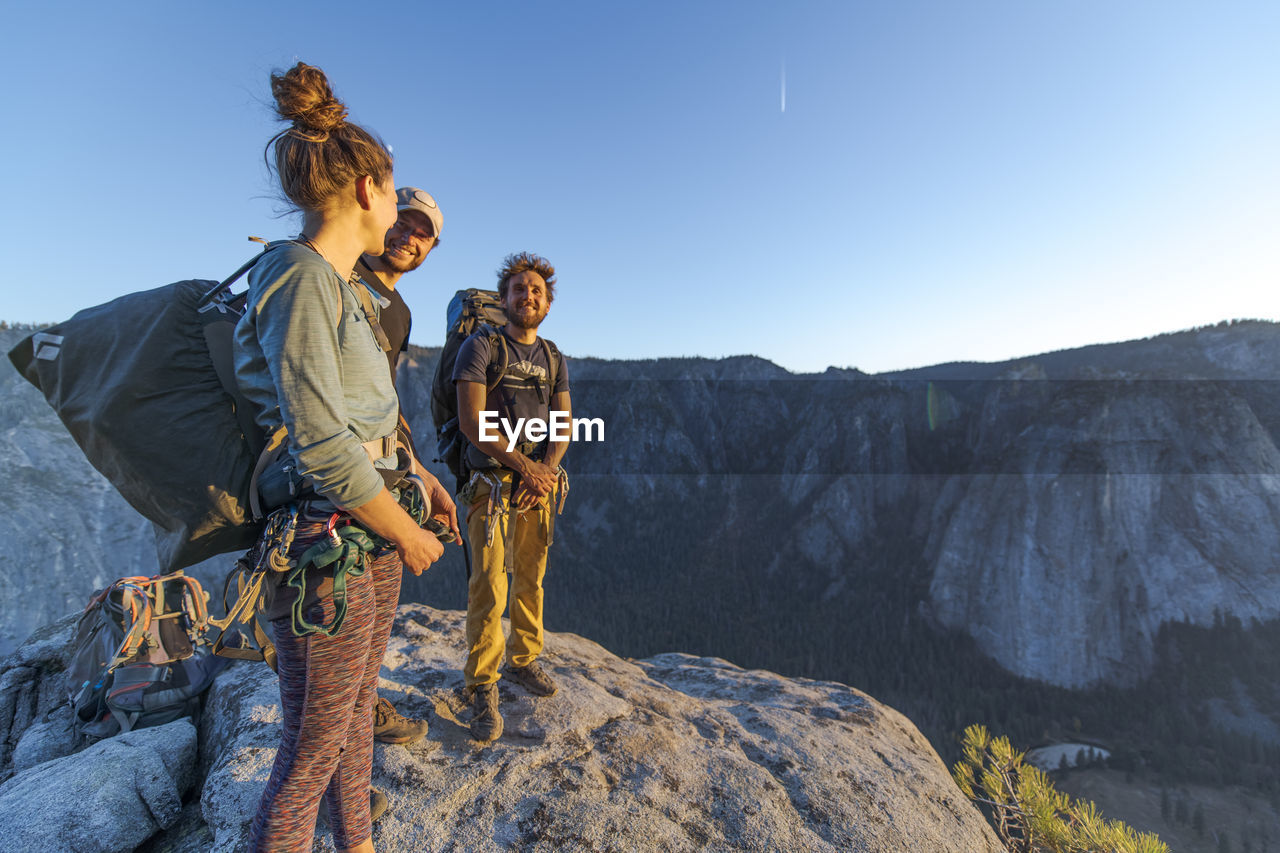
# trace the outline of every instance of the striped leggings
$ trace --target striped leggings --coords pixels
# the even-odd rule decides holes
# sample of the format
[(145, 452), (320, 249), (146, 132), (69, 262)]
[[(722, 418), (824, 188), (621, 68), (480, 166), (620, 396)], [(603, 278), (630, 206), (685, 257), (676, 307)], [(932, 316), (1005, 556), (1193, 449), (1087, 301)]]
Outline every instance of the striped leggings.
[[(326, 799), (334, 842), (339, 849), (358, 845), (371, 837), (369, 794), (373, 753), (373, 709), (377, 699), (377, 681), (395, 613), (403, 567), (397, 552), (373, 551), (371, 565), (361, 577), (347, 579), (347, 616), (337, 635), (294, 637), (289, 618), (273, 621), (282, 710), (282, 737), (272, 770), (251, 828), (249, 851), (274, 853), (311, 851), (321, 795)], [(295, 558), (324, 534), (324, 522), (302, 522), (289, 555)], [(324, 597), (305, 614), (309, 622), (329, 622), (334, 616), (332, 598)]]

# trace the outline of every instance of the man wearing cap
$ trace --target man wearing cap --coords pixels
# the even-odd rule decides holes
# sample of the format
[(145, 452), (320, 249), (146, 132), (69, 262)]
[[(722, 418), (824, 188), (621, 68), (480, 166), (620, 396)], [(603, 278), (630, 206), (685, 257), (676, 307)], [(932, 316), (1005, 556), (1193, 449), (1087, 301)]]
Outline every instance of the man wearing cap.
[(432, 250), (438, 246), (443, 215), (430, 193), (414, 187), (404, 187), (397, 190), (398, 219), (387, 235), (385, 251), (379, 256), (364, 255), (356, 264), (356, 271), (382, 301), (379, 319), (392, 347), (388, 354), (393, 380), (400, 354), (407, 350), (411, 324), (411, 313), (403, 298), (395, 289), (402, 275), (418, 268)]
[[(442, 215), (434, 199), (429, 193), (415, 187), (404, 187), (397, 190), (398, 219), (386, 236), (384, 252), (380, 256), (363, 255), (354, 269), (380, 302), (379, 321), (389, 342), (388, 357), (393, 382), (401, 353), (407, 350), (411, 324), (411, 312), (396, 286), (404, 274), (416, 270), (439, 243)], [(374, 711), (374, 738), (389, 743), (409, 743), (426, 736), (427, 721), (410, 719), (398, 713), (387, 699), (380, 697)], [(400, 412), (400, 431), (417, 457), (406, 419)]]

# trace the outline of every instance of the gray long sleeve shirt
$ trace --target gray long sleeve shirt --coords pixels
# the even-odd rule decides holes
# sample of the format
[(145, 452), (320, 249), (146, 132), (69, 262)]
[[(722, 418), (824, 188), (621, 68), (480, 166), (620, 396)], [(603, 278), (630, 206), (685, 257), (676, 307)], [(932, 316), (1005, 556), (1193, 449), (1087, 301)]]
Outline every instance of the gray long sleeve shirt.
[[(254, 408), (256, 422), (269, 436), (282, 423), (288, 430), (288, 448), (301, 474), (311, 479), (317, 492), (342, 508), (356, 508), (377, 496), (384, 484), (361, 444), (392, 434), (397, 424), (398, 400), (387, 369), (387, 362), (353, 288), (363, 285), (343, 282), (331, 265), (310, 248), (294, 243), (272, 248), (250, 271), (247, 308), (235, 331), (236, 380)], [(379, 462), (393, 468), (394, 457)]]

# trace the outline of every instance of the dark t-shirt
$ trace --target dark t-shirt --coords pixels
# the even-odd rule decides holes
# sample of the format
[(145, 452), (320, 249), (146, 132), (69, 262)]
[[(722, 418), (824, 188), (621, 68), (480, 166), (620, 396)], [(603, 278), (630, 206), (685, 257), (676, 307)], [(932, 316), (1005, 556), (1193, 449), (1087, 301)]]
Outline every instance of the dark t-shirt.
[(391, 347), (387, 354), (394, 382), (399, 355), (407, 351), (411, 325), (411, 312), (404, 300), (397, 290), (386, 286), (361, 258), (357, 261), (356, 272), (369, 286), (372, 291), (390, 302), (379, 311), (379, 321), (389, 340)]
[[(504, 332), (509, 361), (502, 383), (486, 397), (485, 410), (494, 411), (513, 428), (520, 418), (537, 418), (545, 421), (549, 418), (551, 395), (569, 391), (568, 372), (564, 357), (560, 356), (556, 371), (550, 371), (546, 350), (539, 339), (529, 345), (515, 342)], [(490, 341), (491, 330), (481, 329), (464, 341), (459, 350), (452, 377), (454, 381), (469, 381), (487, 385), (490, 380), (489, 365), (502, 356), (492, 352)], [(473, 446), (468, 445), (468, 462), (472, 468), (491, 467), (488, 457)], [(546, 393), (548, 373), (554, 375), (555, 383), (550, 395)], [(506, 447), (507, 435), (499, 425), (497, 431)]]

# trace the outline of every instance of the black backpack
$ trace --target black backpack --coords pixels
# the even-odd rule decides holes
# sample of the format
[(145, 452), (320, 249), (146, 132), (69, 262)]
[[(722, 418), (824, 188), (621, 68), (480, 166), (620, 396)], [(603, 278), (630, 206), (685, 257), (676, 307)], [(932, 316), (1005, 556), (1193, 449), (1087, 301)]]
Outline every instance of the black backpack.
[(210, 625), (204, 591), (197, 580), (178, 573), (153, 577), (128, 577), (119, 579), (91, 599), (79, 621), (67, 673), (67, 690), (74, 712), (73, 725), (77, 734), (101, 739), (131, 729), (160, 725), (198, 712), (199, 697), (229, 660), (212, 655), (206, 632)]
[(158, 556), (163, 571), (174, 571), (220, 553), (246, 548), (254, 542), (261, 524), (249, 512), (250, 481), (264, 440), (235, 384), (232, 357), (232, 332), (244, 309), (243, 298), (230, 295), (230, 286), (259, 259), (260, 253), (224, 282), (189, 280), (127, 295), (77, 313), (72, 318), (28, 336), (8, 353), (18, 371), (41, 391), (88, 459), (138, 512), (155, 524)]
[[(246, 549), (256, 542), (265, 513), (258, 500), (257, 477), (292, 468), (281, 461), (284, 432), (264, 436), (235, 380), (232, 348), (234, 330), (245, 309), (247, 291), (234, 295), (230, 287), (271, 249), (293, 241), (272, 242), (225, 281), (189, 280), (123, 296), (28, 336), (8, 353), (13, 364), (44, 396), (86, 456), (132, 506), (154, 524), (158, 557), (162, 571), (176, 571), (222, 553)], [(365, 291), (360, 291), (367, 316), (374, 311)]]
[[(457, 479), (458, 488), (464, 485), (470, 473), (466, 458), (467, 441), (460, 431), (458, 420), (456, 384), (452, 378), (458, 354), (463, 342), (473, 334), (482, 333), (489, 337), (491, 357), (487, 370), (486, 397), (504, 380), (509, 364), (509, 353), (502, 328), (507, 320), (498, 292), (473, 288), (458, 291), (450, 301), (447, 311), (446, 339), (440, 355), (432, 385), (431, 400), (431, 413), (437, 432), (437, 461), (444, 462)], [(553, 342), (539, 337), (545, 349), (549, 366), (549, 387), (553, 392), (560, 367), (561, 355)]]

